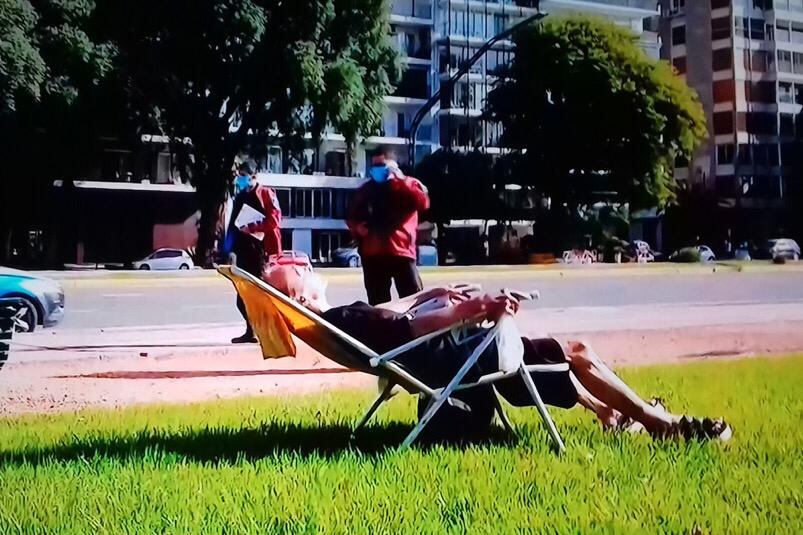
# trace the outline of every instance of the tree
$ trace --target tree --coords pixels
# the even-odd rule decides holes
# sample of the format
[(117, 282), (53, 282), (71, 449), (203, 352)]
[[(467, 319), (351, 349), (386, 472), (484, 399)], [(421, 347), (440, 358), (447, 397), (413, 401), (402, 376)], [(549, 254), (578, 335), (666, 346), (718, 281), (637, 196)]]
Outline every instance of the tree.
[(491, 157), (480, 152), (459, 153), (441, 149), (425, 157), (415, 169), (415, 175), (428, 187), (432, 208), (428, 218), (440, 225), (455, 219), (481, 218), (486, 219), (496, 219), (504, 216), (503, 205), (494, 187), (494, 169)]
[(206, 2), (189, 0), (121, 2), (106, 0), (102, 17), (107, 37), (119, 45), (121, 86), (127, 88), (127, 98), (132, 117), (141, 128), (162, 133), (172, 138), (192, 140), (186, 173), (196, 187), (202, 214), (198, 249), (202, 262), (208, 263), (218, 220), (219, 208), (226, 196), (236, 155), (249, 143), (260, 144), (274, 137), (288, 149), (299, 149), (304, 133), (311, 132), (317, 147), (327, 124), (343, 124), (343, 117), (353, 117), (360, 100), (387, 93), (389, 75), (395, 68), (395, 56), (388, 53), (388, 12), (385, 0), (217, 0)]
[(500, 82), (488, 95), (487, 116), (503, 125), (502, 145), (518, 151), (516, 157), (523, 162), (515, 181), (550, 197), (553, 215), (560, 211), (575, 212), (578, 206), (598, 200), (597, 193), (604, 192), (608, 201), (630, 204), (631, 208), (663, 206), (672, 200), (674, 186), (673, 171), (676, 158), (691, 156), (707, 134), (703, 110), (695, 93), (675, 74), (667, 63), (652, 60), (638, 46), (637, 37), (627, 29), (600, 19), (580, 17), (550, 19), (537, 26), (527, 28), (515, 34), (516, 56)]
[(8, 260), (12, 229), (25, 230), (48, 209), (45, 194), (54, 179), (75, 175), (97, 139), (98, 124), (110, 120), (115, 114), (99, 106), (98, 91), (112, 67), (115, 56), (115, 47), (91, 37), (90, 25), (95, 3), (91, 0), (0, 0), (0, 160), (0, 190), (3, 199), (14, 199), (4, 203), (0, 216), (0, 224), (4, 230), (0, 250), (0, 259)]

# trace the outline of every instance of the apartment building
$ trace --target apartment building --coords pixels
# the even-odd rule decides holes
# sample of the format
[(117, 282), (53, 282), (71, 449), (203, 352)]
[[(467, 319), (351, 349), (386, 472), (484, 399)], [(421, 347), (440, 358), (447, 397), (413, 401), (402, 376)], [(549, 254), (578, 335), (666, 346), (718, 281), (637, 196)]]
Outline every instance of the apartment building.
[[(406, 153), (410, 126), (415, 113), (442, 84), (489, 39), (537, 12), (538, 3), (531, 0), (393, 0), (391, 21), (394, 34), (405, 57), (407, 69), (395, 95), (387, 97), (388, 111), (383, 122), (384, 142), (399, 145), (399, 153)], [(440, 147), (462, 150), (479, 148), (490, 153), (499, 152), (500, 127), (480, 120), (485, 100), (494, 82), (497, 69), (509, 61), (513, 53), (512, 42), (502, 40), (486, 53), (455, 86), (451, 95), (441, 95), (441, 102), (425, 117), (417, 136), (417, 160)], [(654, 57), (658, 57), (660, 48), (657, 32), (652, 31), (651, 23), (658, 12), (654, 0), (541, 0), (539, 9), (552, 15), (577, 13), (601, 16), (631, 29), (641, 37), (645, 50)], [(372, 148), (369, 139), (366, 155), (370, 157)]]
[(699, 94), (707, 116), (709, 128), (709, 141), (690, 162), (681, 162), (676, 174), (678, 180), (715, 196), (724, 215), (723, 220), (737, 240), (765, 238), (783, 228), (784, 208), (788, 208), (788, 192), (793, 181), (802, 179), (792, 175), (791, 163), (793, 158), (796, 118), (803, 104), (803, 0), (662, 0), (662, 57), (670, 61)]

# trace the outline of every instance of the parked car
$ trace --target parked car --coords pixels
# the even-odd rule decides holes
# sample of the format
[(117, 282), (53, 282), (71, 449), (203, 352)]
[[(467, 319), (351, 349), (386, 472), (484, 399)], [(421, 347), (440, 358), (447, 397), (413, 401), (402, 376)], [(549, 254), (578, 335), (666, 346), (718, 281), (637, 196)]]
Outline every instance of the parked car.
[(700, 262), (707, 263), (716, 261), (716, 257), (711, 248), (705, 245), (698, 245), (684, 248), (674, 252), (670, 255), (669, 260), (673, 262), (688, 263)]
[(281, 254), (275, 255), (271, 255), (268, 260), (268, 265), (272, 267), (276, 265), (293, 265), (301, 268), (305, 270), (312, 271), (312, 265), (309, 257), (305, 252), (290, 250), (281, 251)]
[(710, 247), (703, 245), (698, 245), (696, 249), (700, 252), (701, 262), (716, 262), (716, 256)]
[[(362, 267), (361, 258), (356, 247), (350, 246), (337, 249), (333, 253), (333, 262), (335, 266), (342, 267), (353, 267), (351, 268)], [(417, 265), (422, 266), (438, 266), (438, 252), (436, 247), (432, 245), (418, 245)]]
[(140, 270), (188, 270), (194, 268), (194, 264), (192, 259), (188, 252), (180, 249), (163, 248), (155, 251), (143, 259), (133, 263), (133, 269)]
[(0, 298), (13, 298), (18, 300), (20, 307), (14, 316), (15, 332), (33, 332), (37, 326), (52, 327), (59, 323), (64, 318), (65, 302), (64, 292), (61, 285), (56, 281), (27, 272), (13, 269), (0, 267)]
[(786, 238), (778, 238), (768, 240), (763, 247), (756, 252), (756, 258), (769, 259), (782, 258), (786, 260), (792, 260), (796, 261), (800, 259), (801, 253), (801, 248), (795, 240)]

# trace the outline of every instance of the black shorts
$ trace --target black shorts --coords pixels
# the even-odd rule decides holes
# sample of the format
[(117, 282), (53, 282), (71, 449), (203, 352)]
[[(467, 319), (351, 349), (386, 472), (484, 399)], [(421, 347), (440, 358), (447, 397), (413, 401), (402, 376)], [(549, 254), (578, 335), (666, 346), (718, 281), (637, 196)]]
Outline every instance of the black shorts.
[[(567, 409), (573, 407), (577, 402), (578, 394), (568, 371), (563, 372), (539, 372), (530, 374), (541, 398), (548, 405)], [(535, 339), (521, 338), (524, 345), (524, 364), (529, 365), (561, 364), (566, 362), (566, 357), (562, 345), (553, 338)], [(511, 404), (518, 407), (531, 406), (535, 404), (521, 377), (512, 377), (494, 384), (500, 394)], [(481, 358), (486, 367), (490, 365), (497, 366), (499, 361), (494, 344)]]
[[(465, 346), (455, 347), (443, 339), (430, 342), (420, 350), (415, 350), (400, 357), (397, 361), (427, 384), (435, 388), (445, 386), (454, 376), (476, 346), (480, 343), (481, 338)], [(572, 408), (577, 402), (578, 394), (568, 371), (561, 372), (539, 372), (530, 374), (544, 403), (561, 408)], [(552, 338), (536, 339), (522, 338), (524, 349), (524, 363), (530, 365), (561, 364), (567, 361), (561, 344)], [(518, 407), (531, 406), (535, 404), (521, 377), (514, 376), (494, 384), (500, 394), (511, 404)], [(498, 371), (498, 356), (496, 345), (492, 343), (488, 349), (481, 355), (477, 364), (466, 376), (462, 382), (476, 381), (480, 376)]]

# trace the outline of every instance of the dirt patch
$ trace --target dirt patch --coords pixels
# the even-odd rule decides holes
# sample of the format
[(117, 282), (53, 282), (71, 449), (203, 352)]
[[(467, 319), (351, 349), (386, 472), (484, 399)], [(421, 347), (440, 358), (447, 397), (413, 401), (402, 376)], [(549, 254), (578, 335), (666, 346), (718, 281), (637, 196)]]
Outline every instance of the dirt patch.
[[(374, 377), (340, 368), (302, 344), (298, 357), (263, 361), (257, 350), (224, 356), (197, 354), (159, 358), (84, 359), (10, 366), (0, 371), (0, 415), (13, 415), (21, 413), (71, 411), (89, 407), (115, 408), (148, 403), (181, 403), (247, 396), (304, 394), (331, 388), (373, 388), (377, 384)], [(679, 329), (582, 333), (560, 337), (584, 339), (594, 346), (600, 355), (615, 366), (625, 366), (687, 361), (697, 359), (803, 352), (803, 322), (784, 323), (702, 327)]]

